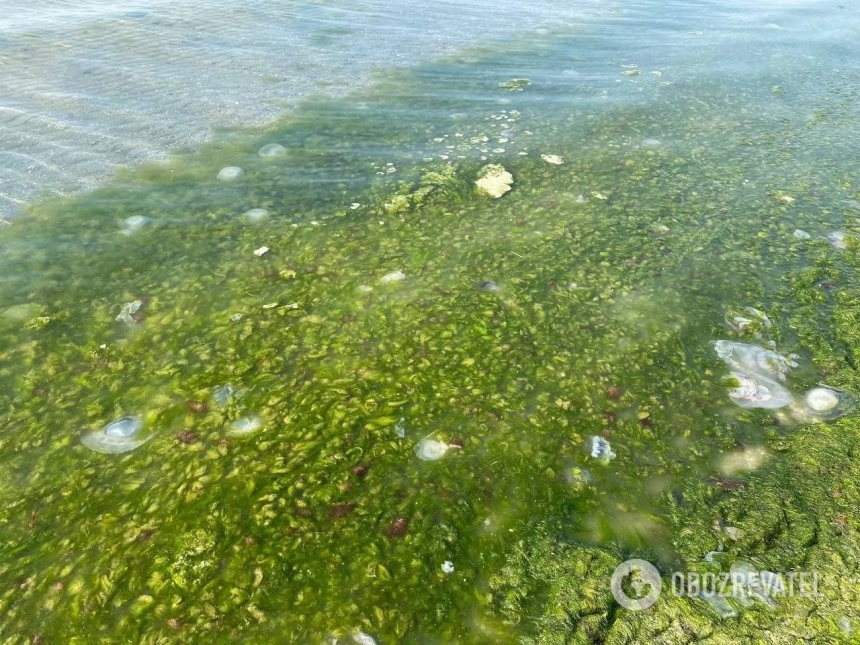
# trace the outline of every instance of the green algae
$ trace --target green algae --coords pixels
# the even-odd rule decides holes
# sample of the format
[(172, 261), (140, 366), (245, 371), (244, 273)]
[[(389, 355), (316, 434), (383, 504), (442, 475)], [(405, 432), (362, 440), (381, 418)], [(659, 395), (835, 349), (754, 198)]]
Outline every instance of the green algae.
[[(540, 104), (560, 90), (536, 84), (519, 102), (487, 109), (488, 97), (498, 96), (497, 68), (464, 79), (462, 67), (452, 62), (444, 75), (436, 68), (382, 82), (382, 87), (344, 102), (313, 101), (271, 132), (226, 135), (195, 154), (127, 173), (115, 184), (84, 197), (44, 204), (1, 234), (9, 275), (0, 285), (2, 316), (0, 512), (0, 639), (22, 644), (37, 634), (48, 642), (311, 642), (366, 631), (383, 643), (433, 638), (464, 643), (784, 642), (793, 638), (838, 642), (842, 617), (860, 625), (850, 576), (856, 573), (854, 454), (857, 426), (852, 418), (801, 429), (779, 427), (765, 411), (731, 409), (711, 340), (732, 335), (725, 313), (751, 306), (768, 313), (779, 349), (803, 355), (798, 384), (830, 383), (859, 393), (860, 300), (854, 290), (857, 248), (838, 253), (821, 240), (797, 241), (790, 232), (842, 224), (843, 200), (857, 191), (856, 176), (837, 160), (811, 165), (781, 154), (786, 138), (823, 144), (840, 136), (825, 124), (786, 125), (756, 102), (774, 100), (767, 81), (753, 97), (702, 81), (673, 93), (639, 76), (651, 103), (561, 111)], [(827, 599), (789, 598), (775, 610), (753, 607), (723, 622), (702, 601), (666, 597), (649, 613), (625, 612), (613, 603), (607, 582), (616, 564), (635, 555), (654, 561), (665, 572), (702, 569), (704, 554), (717, 549), (770, 570), (812, 569), (850, 584), (821, 587)], [(125, 414), (139, 414), (157, 435), (138, 451), (121, 457), (90, 454), (79, 436)], [(757, 471), (722, 480), (717, 460), (740, 444), (766, 447), (772, 457)], [(517, 182), (503, 200), (488, 200), (475, 190), (474, 179), (489, 161), (502, 162)], [(419, 462), (412, 446), (428, 434), (461, 447), (438, 462)], [(618, 457), (607, 464), (588, 459), (586, 441), (607, 434)], [(254, 413), (268, 423), (249, 437), (229, 437), (230, 423)], [(219, 167), (245, 167), (246, 181), (226, 188), (214, 179)], [(115, 321), (123, 302), (144, 302), (134, 328)], [(212, 390), (229, 382), (242, 392), (220, 408), (212, 399)], [(154, 220), (130, 236), (121, 235), (121, 220), (139, 214)], [(274, 160), (258, 157), (261, 144), (285, 144), (289, 153)], [(240, 216), (250, 208), (267, 208), (271, 218), (251, 226)], [(740, 118), (757, 137), (749, 147), (737, 132)], [(678, 143), (656, 147), (636, 145), (646, 135)], [(545, 148), (565, 158), (562, 167), (541, 160)], [(401, 270), (405, 280), (380, 285), (380, 277)], [(474, 287), (486, 279), (501, 285), (498, 294)], [(502, 128), (518, 128), (514, 141), (499, 143)], [(740, 529), (738, 541), (726, 538), (725, 526)]]

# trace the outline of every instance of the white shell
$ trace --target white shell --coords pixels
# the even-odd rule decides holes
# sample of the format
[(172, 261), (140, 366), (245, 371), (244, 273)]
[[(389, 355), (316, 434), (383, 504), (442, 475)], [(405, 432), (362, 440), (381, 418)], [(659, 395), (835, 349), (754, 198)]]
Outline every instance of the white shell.
[(432, 461), (440, 459), (446, 454), (450, 447), (449, 445), (429, 438), (423, 438), (414, 448), (415, 454), (422, 460)]
[(147, 441), (149, 437), (142, 439), (138, 437), (140, 431), (143, 427), (143, 421), (139, 417), (127, 416), (111, 423), (100, 430), (83, 436), (80, 441), (87, 447), (94, 451), (105, 454), (121, 454), (135, 449)]
[(217, 175), (217, 179), (228, 182), (237, 181), (245, 177), (245, 172), (242, 168), (235, 166), (229, 166), (221, 169)]
[(280, 144), (275, 143), (271, 143), (263, 146), (258, 150), (258, 154), (260, 157), (267, 158), (282, 156), (286, 153), (286, 148)]

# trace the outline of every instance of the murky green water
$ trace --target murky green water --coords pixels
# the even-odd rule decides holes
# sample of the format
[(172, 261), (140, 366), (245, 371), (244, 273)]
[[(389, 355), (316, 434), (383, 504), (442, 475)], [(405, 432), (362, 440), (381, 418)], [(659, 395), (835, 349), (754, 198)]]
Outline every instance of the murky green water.
[[(633, 6), (624, 16), (584, 25), (579, 33), (545, 33), (393, 75), (344, 100), (310, 102), (270, 131), (222, 132), (199, 153), (131, 171), (89, 196), (38, 204), (28, 216), (1, 230), (0, 341), (0, 643), (299, 643), (346, 642), (360, 629), (382, 643), (795, 642), (842, 642), (860, 622), (851, 585), (810, 606), (804, 598), (742, 608), (738, 618), (722, 619), (702, 600), (666, 598), (648, 614), (620, 610), (608, 592), (611, 569), (630, 556), (655, 561), (664, 573), (701, 569), (710, 550), (775, 571), (817, 568), (830, 575), (854, 573), (860, 543), (854, 534), (856, 417), (850, 414), (832, 424), (780, 425), (768, 410), (742, 410), (727, 398), (727, 370), (712, 349), (716, 339), (752, 340), (727, 326), (726, 315), (755, 306), (774, 323), (763, 339), (800, 358), (788, 381), (797, 394), (821, 381), (860, 394), (856, 240), (860, 192), (857, 46), (842, 37), (857, 11), (827, 7), (828, 14), (783, 9), (769, 28), (765, 11), (741, 28), (736, 7)], [(128, 414), (142, 417), (149, 440), (131, 453), (104, 455), (82, 446), (80, 437)], [(480, 193), (474, 184), (487, 164), (501, 164), (513, 177), (512, 189), (497, 200)], [(413, 448), (426, 436), (451, 446), (439, 461), (420, 461)], [(594, 436), (607, 438), (616, 456), (607, 462), (589, 455)], [(258, 414), (264, 427), (245, 436), (233, 433), (233, 422)], [(747, 471), (726, 462), (743, 454), (768, 456)], [(244, 168), (244, 179), (230, 183), (215, 178), (225, 165)], [(284, 156), (261, 157), (257, 150), (270, 142), (285, 146)], [(847, 249), (834, 249), (823, 236), (846, 231)], [(213, 393), (226, 384), (237, 392), (222, 406)], [(260, 222), (242, 215), (255, 207), (269, 211)], [(118, 321), (123, 304), (137, 301), (139, 309)], [(499, 86), (513, 79), (530, 80), (520, 91)]]

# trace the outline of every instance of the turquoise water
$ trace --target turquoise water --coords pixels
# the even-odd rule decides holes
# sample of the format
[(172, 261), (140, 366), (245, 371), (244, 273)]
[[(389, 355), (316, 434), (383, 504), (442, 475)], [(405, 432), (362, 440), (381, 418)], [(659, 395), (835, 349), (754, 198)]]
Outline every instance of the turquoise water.
[[(608, 580), (616, 564), (635, 556), (654, 562), (667, 580), (674, 570), (706, 570), (709, 551), (774, 572), (817, 567), (825, 575), (854, 571), (853, 445), (858, 431), (851, 406), (832, 423), (810, 423), (768, 410), (738, 408), (727, 395), (734, 384), (712, 343), (720, 339), (767, 344), (798, 362), (785, 382), (797, 398), (818, 383), (860, 393), (855, 367), (858, 167), (856, 10), (826, 4), (763, 7), (640, 3), (570, 27), (531, 31), (412, 68), (380, 74), (373, 85), (340, 98), (311, 98), (272, 127), (222, 130), (198, 151), (129, 170), (87, 195), (41, 200), (0, 232), (5, 270), (0, 281), (0, 527), (0, 635), (5, 643), (360, 642), (363, 633), (382, 643), (792, 642), (841, 642), (859, 621), (850, 591), (827, 589), (829, 603), (734, 604), (738, 617), (723, 619), (701, 598), (664, 598), (649, 612), (627, 612), (611, 598)], [(120, 455), (93, 452), (85, 437), (128, 415), (141, 418), (143, 443)], [(511, 190), (494, 199), (476, 188), (490, 164), (510, 172)], [(749, 306), (767, 314), (771, 326), (738, 330), (729, 323)], [(443, 443), (441, 460), (418, 459), (422, 438)], [(612, 460), (591, 456), (595, 436), (609, 441)], [(236, 183), (216, 179), (220, 168), (242, 167)], [(847, 234), (842, 249), (824, 239), (836, 230)], [(283, 145), (282, 156), (260, 156), (262, 146)], [(251, 208), (268, 211), (258, 222), (245, 215)]]

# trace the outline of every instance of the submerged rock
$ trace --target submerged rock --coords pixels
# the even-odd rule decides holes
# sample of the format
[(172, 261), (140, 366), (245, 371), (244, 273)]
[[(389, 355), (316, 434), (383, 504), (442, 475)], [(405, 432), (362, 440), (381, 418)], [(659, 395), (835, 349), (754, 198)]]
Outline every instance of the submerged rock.
[(262, 146), (258, 151), (258, 156), (265, 158), (269, 158), (282, 156), (286, 154), (286, 149), (283, 145), (276, 143), (272, 143)]
[(449, 561), (444, 561), (441, 566), (442, 571), (446, 574), (450, 574), (454, 572), (455, 568), (453, 562)]
[(221, 169), (217, 175), (217, 179), (222, 181), (231, 182), (240, 180), (245, 177), (245, 172), (242, 168), (235, 166), (229, 166)]
[(475, 183), (481, 193), (494, 198), (500, 198), (507, 192), (511, 190), (511, 186), (513, 182), (513, 178), (511, 174), (505, 170), (503, 166), (496, 164), (489, 164), (481, 169), (478, 180)]
[(527, 87), (531, 85), (531, 81), (526, 78), (515, 78), (513, 79), (499, 83), (497, 87), (510, 91), (523, 91)]
[(144, 425), (141, 418), (134, 416), (125, 416), (109, 424), (100, 430), (83, 436), (80, 441), (91, 450), (105, 454), (121, 454), (135, 449), (147, 441), (149, 437), (141, 438), (140, 432)]

